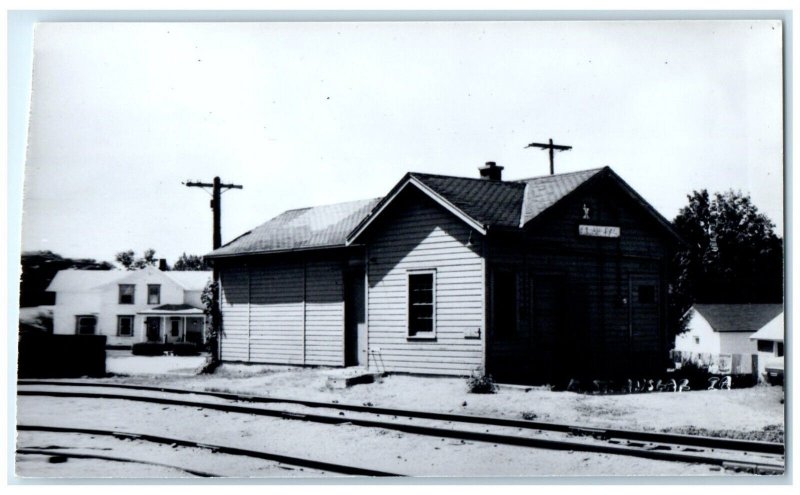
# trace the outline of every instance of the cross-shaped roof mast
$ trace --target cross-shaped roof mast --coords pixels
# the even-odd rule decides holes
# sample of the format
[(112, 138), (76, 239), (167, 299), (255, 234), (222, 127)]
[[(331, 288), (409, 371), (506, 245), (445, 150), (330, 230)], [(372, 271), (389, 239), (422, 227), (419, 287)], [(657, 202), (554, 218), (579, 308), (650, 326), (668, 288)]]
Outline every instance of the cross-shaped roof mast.
[(554, 175), (554, 150), (563, 151), (572, 149), (572, 146), (558, 145), (553, 144), (553, 140), (549, 138), (549, 144), (537, 143), (531, 143), (524, 148), (535, 147), (549, 150), (550, 166), (550, 175)]

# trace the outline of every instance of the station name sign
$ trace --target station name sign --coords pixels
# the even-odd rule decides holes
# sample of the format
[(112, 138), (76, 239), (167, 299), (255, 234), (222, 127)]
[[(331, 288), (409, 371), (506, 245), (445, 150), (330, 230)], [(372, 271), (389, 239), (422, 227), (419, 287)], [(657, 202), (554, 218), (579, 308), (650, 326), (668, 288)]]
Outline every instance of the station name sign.
[(579, 225), (579, 235), (584, 236), (611, 238), (620, 238), (620, 227), (612, 226), (586, 225)]

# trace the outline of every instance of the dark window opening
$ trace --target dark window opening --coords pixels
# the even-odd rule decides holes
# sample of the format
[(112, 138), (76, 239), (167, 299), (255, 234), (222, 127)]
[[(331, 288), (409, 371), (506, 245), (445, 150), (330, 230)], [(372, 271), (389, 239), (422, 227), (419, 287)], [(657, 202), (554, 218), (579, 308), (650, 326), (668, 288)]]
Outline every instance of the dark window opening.
[(773, 343), (772, 341), (764, 340), (758, 340), (757, 343), (757, 348), (759, 352), (765, 352), (772, 353), (773, 351)]
[(76, 316), (76, 333), (79, 335), (92, 335), (96, 333), (96, 329), (97, 319), (95, 316)]
[(499, 339), (504, 339), (512, 337), (517, 333), (517, 312), (518, 307), (517, 278), (516, 273), (504, 270), (499, 270), (495, 272), (493, 298), (493, 310), (494, 332), (495, 337)]
[(656, 301), (656, 293), (655, 286), (651, 285), (642, 285), (638, 287), (638, 300), (639, 304), (654, 304)]
[(119, 284), (119, 304), (134, 304), (134, 295), (135, 285), (129, 284)]
[(160, 304), (160, 285), (148, 285), (148, 304)]
[(118, 316), (118, 328), (117, 335), (120, 336), (132, 337), (134, 332), (134, 316), (127, 315), (129, 316)]
[(777, 356), (782, 357), (784, 356), (784, 344), (780, 342), (778, 342), (777, 345)]
[(434, 331), (435, 309), (434, 280), (434, 273), (420, 273), (418, 274), (409, 274), (408, 279), (408, 299), (409, 303), (408, 316), (408, 336), (432, 336)]

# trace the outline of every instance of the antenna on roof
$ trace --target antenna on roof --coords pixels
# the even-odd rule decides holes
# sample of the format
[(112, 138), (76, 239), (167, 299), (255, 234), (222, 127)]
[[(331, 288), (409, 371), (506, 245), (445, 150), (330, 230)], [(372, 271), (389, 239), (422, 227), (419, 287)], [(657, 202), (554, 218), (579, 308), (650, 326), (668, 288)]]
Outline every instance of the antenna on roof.
[(553, 144), (553, 140), (549, 138), (549, 144), (539, 143), (531, 143), (524, 148), (536, 147), (549, 150), (550, 166), (550, 175), (554, 175), (554, 150), (561, 151), (566, 151), (572, 149), (572, 146), (558, 145)]

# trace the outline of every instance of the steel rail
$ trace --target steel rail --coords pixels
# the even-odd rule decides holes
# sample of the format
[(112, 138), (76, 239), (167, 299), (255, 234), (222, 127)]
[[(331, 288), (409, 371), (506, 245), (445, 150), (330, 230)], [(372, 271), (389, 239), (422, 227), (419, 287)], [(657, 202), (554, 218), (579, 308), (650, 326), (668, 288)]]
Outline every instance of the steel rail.
[(700, 463), (723, 466), (732, 463), (773, 470), (784, 470), (783, 464), (776, 464), (764, 461), (752, 462), (727, 457), (715, 456), (695, 452), (687, 453), (674, 451), (670, 448), (666, 450), (642, 449), (644, 444), (631, 447), (625, 446), (517, 436), (513, 435), (473, 431), (398, 423), (365, 419), (302, 413), (229, 404), (221, 404), (134, 395), (65, 391), (29, 390), (20, 390), (17, 395), (30, 396), (69, 397), (125, 400), (174, 406), (199, 407), (220, 411), (306, 421), (333, 425), (348, 424), (356, 426), (387, 429), (412, 434), (477, 441), (498, 444), (555, 450), (569, 450), (630, 456), (672, 462)]
[(221, 475), (212, 474), (205, 472), (162, 463), (153, 462), (134, 459), (94, 454), (89, 454), (69, 452), (64, 452), (57, 450), (25, 448), (18, 448), (15, 453), (25, 455), (38, 455), (54, 457), (76, 458), (81, 459), (95, 459), (116, 462), (142, 464), (168, 468), (182, 471), (200, 477), (210, 478), (217, 477)]
[(305, 467), (348, 475), (378, 477), (397, 477), (399, 474), (332, 463), (253, 450), (231, 447), (147, 434), (124, 432), (112, 430), (61, 427), (38, 425), (17, 425), (17, 431), (34, 431), (58, 433), (73, 433), (102, 436), (110, 436), (123, 439), (140, 440), (154, 443), (206, 449), (216, 452), (232, 455), (257, 458), (286, 464)]
[(312, 408), (325, 408), (368, 413), (486, 425), (514, 427), (518, 428), (559, 432), (581, 435), (587, 434), (604, 439), (612, 438), (652, 443), (665, 443), (714, 449), (720, 449), (779, 455), (783, 455), (785, 451), (784, 444), (780, 443), (691, 435), (662, 433), (606, 428), (491, 417), (399, 409), (283, 398), (258, 396), (220, 392), (199, 391), (139, 385), (38, 380), (19, 380), (17, 385), (45, 385), (114, 388), (207, 396), (242, 402), (261, 403), (282, 403), (300, 405)]

